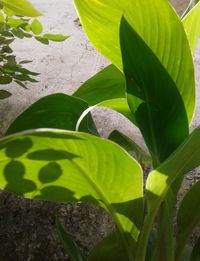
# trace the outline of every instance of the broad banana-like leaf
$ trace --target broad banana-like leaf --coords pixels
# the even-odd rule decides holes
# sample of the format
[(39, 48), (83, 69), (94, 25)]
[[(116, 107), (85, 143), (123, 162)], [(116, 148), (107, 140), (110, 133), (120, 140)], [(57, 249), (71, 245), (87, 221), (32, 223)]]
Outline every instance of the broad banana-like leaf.
[(183, 19), (183, 24), (187, 34), (190, 45), (192, 52), (192, 54), (195, 50), (198, 40), (200, 36), (200, 2), (198, 2), (191, 10)]
[[(74, 0), (81, 22), (86, 33), (93, 45), (116, 66), (121, 69), (123, 68), (122, 57), (120, 49), (120, 39), (119, 37), (121, 17), (126, 13), (128, 22), (139, 36), (140, 36), (158, 58), (176, 85), (180, 93), (187, 112), (188, 120), (190, 122), (193, 115), (195, 104), (195, 95), (194, 72), (192, 57), (186, 34), (180, 19), (167, 1), (159, 0), (153, 2), (150, 0), (125, 0), (120, 0), (113, 2), (113, 0)], [(135, 52), (135, 56), (139, 55)]]
[(121, 146), (123, 148), (132, 156), (144, 167), (150, 167), (151, 165), (151, 159), (150, 155), (146, 152), (136, 143), (128, 137), (125, 135), (116, 130), (115, 130), (109, 135), (109, 139), (115, 142)]
[(137, 254), (138, 260), (143, 260), (144, 251), (143, 251), (147, 244), (148, 236), (150, 232), (152, 224), (161, 203), (164, 199), (167, 193), (171, 187), (174, 181), (200, 165), (200, 149), (199, 151), (200, 143), (200, 127), (199, 127), (193, 131), (183, 144), (179, 146), (177, 150), (165, 161), (155, 170), (150, 173), (147, 179), (146, 187), (147, 191), (147, 215), (145, 219), (144, 226), (140, 238)]
[(11, 10), (17, 15), (25, 16), (30, 17), (37, 17), (42, 15), (41, 13), (37, 11), (29, 1), (25, 0), (0, 0), (0, 4), (6, 7)]
[(125, 247), (130, 260), (132, 260), (132, 251), (130, 239), (126, 236), (126, 232), (131, 233), (133, 242), (137, 240), (143, 219), (143, 180), (141, 167), (130, 155), (113, 142), (89, 134), (49, 129), (30, 131), (6, 137), (0, 141), (0, 188), (17, 194), (25, 197), (60, 202), (71, 202), (80, 201), (92, 203), (98, 203), (103, 207), (108, 210), (113, 217), (120, 234), (121, 242)]
[[(12, 134), (21, 131), (38, 128), (52, 128), (70, 130), (75, 130), (77, 121), (83, 112), (88, 108), (88, 104), (80, 99), (60, 93), (52, 94), (42, 98), (36, 102), (32, 105), (20, 115), (15, 120), (8, 129), (6, 134)], [(88, 114), (82, 122), (80, 126), (80, 130), (86, 132), (92, 132), (96, 133), (96, 129), (90, 114)]]
[(134, 30), (127, 21), (125, 17), (123, 17), (121, 23), (121, 29), (120, 36), (124, 70), (127, 82), (128, 102), (131, 110), (135, 116), (137, 124), (140, 129), (151, 154), (153, 159), (154, 166), (158, 166), (162, 162), (176, 149), (189, 134), (187, 115), (185, 109), (185, 107), (180, 94), (177, 89), (175, 84), (163, 66), (151, 50), (142, 39)]
[(87, 102), (90, 106), (96, 105), (109, 108), (118, 112), (127, 118), (133, 123), (136, 124), (134, 116), (131, 112), (128, 105), (126, 97), (125, 82), (125, 78), (121, 71), (111, 64), (98, 73), (94, 76), (88, 80), (82, 85), (80, 87), (73, 95), (74, 96), (82, 99)]
[(72, 239), (68, 234), (67, 232), (59, 221), (59, 220), (56, 216), (56, 229), (59, 237), (62, 243), (64, 248), (70, 257), (72, 261), (84, 261), (84, 260), (81, 254), (80, 250), (77, 245), (76, 245)]
[(178, 229), (177, 238), (176, 255), (180, 257), (179, 253), (180, 253), (185, 245), (187, 241), (187, 240), (193, 231), (193, 230), (200, 222), (200, 181), (199, 181), (191, 188), (185, 196), (181, 203), (177, 216), (177, 221)]

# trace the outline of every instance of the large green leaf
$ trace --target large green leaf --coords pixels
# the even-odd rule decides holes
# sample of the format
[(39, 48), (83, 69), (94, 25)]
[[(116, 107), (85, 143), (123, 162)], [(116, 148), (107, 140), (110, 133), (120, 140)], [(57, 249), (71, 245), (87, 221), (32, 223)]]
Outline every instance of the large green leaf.
[[(53, 128), (69, 130), (75, 130), (77, 122), (82, 113), (88, 108), (88, 104), (80, 99), (60, 93), (52, 94), (42, 98), (31, 106), (20, 115), (15, 120), (8, 129), (6, 134), (10, 134), (29, 129), (42, 128)], [(96, 128), (89, 113), (82, 122), (80, 126), (80, 130), (87, 132), (96, 132)]]
[(178, 228), (177, 239), (176, 254), (180, 257), (179, 253), (183, 248), (184, 247), (187, 240), (190, 235), (195, 227), (200, 223), (200, 181), (199, 181), (191, 188), (185, 196), (181, 203), (177, 216), (177, 222)]
[(150, 232), (152, 224), (161, 203), (164, 199), (167, 193), (172, 186), (174, 182), (178, 179), (182, 177), (187, 173), (200, 165), (200, 149), (199, 151), (200, 143), (200, 127), (198, 127), (185, 141), (168, 159), (155, 170), (154, 170), (149, 174), (146, 185), (147, 193), (147, 205), (148, 211), (147, 215), (145, 219), (144, 225), (140, 239), (137, 254), (138, 260), (144, 260), (144, 250), (147, 244), (148, 236)]
[(88, 80), (82, 85), (80, 87), (73, 95), (74, 96), (82, 99), (88, 102), (89, 105), (96, 105), (109, 108), (118, 112), (127, 118), (133, 123), (136, 124), (134, 117), (129, 108), (126, 97), (125, 82), (125, 78), (121, 71), (117, 69), (114, 65), (111, 64), (98, 73), (94, 76)]
[(153, 159), (154, 166), (157, 166), (171, 154), (187, 136), (189, 132), (188, 127), (187, 115), (185, 109), (182, 99), (173, 81), (165, 69), (151, 50), (134, 30), (123, 16), (121, 24), (121, 30), (120, 35), (124, 70), (127, 82), (128, 101), (131, 110), (135, 116), (136, 122), (142, 133)]
[(121, 242), (125, 247), (130, 259), (133, 260), (129, 239), (125, 233), (128, 232), (132, 234), (132, 239), (136, 241), (141, 227), (143, 212), (143, 184), (142, 171), (140, 165), (134, 160), (123, 150), (117, 145), (110, 141), (88, 134), (46, 129), (36, 131), (22, 133), (4, 138), (0, 143), (0, 171), (2, 174), (0, 177), (0, 188), (16, 193), (25, 197), (59, 202), (70, 202), (81, 201), (85, 202), (98, 203), (109, 211), (113, 218), (120, 233), (121, 238)]
[(188, 38), (191, 48), (192, 52), (194, 52), (196, 46), (199, 38), (200, 36), (200, 2), (198, 2), (192, 9), (183, 19), (183, 24), (185, 28)]
[(41, 16), (41, 13), (37, 11), (29, 1), (25, 0), (0, 0), (0, 4), (1, 4), (11, 10), (17, 15), (25, 16), (30, 17), (36, 17)]
[(120, 41), (119, 36), (121, 16), (126, 12), (126, 17), (129, 23), (132, 27), (151, 49), (163, 65), (175, 83), (180, 93), (187, 111), (188, 120), (190, 123), (194, 111), (195, 101), (195, 96), (194, 73), (192, 57), (187, 38), (182, 24), (179, 18), (167, 1), (159, 0), (153, 2), (150, 0), (125, 0), (118, 0), (113, 4), (113, 0), (74, 0), (84, 29), (93, 45), (116, 66), (122, 70), (122, 58), (120, 48)]

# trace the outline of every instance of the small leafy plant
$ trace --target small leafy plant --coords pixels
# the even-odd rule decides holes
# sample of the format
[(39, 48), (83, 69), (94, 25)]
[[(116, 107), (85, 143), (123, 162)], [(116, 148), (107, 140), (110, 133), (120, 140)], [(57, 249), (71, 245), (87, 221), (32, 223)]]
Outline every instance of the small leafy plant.
[[(193, 185), (182, 200), (176, 216), (177, 231), (174, 231), (174, 215), (178, 194), (184, 178), (187, 173), (200, 165), (200, 126), (189, 135), (189, 129), (195, 108), (195, 90), (194, 69), (192, 56), (200, 33), (200, 3), (198, 2), (181, 20), (167, 1), (159, 0), (153, 2), (149, 0), (120, 0), (115, 2), (108, 0), (74, 0), (83, 27), (94, 46), (113, 63), (86, 82), (71, 97), (64, 94), (53, 94), (39, 100), (19, 116), (11, 125), (7, 131), (7, 136), (0, 141), (0, 187), (25, 197), (60, 202), (72, 202), (81, 201), (96, 204), (108, 210), (116, 225), (116, 231), (99, 243), (90, 255), (87, 260), (131, 261), (156, 260), (178, 261), (187, 260), (195, 261), (200, 260), (200, 237), (192, 248), (188, 243), (189, 237), (200, 221), (200, 181)], [(139, 128), (148, 148), (148, 153), (144, 152), (137, 144), (124, 135), (116, 131), (110, 134), (109, 140), (99, 137), (90, 113), (93, 105), (105, 106), (119, 112)], [(77, 246), (71, 240), (57, 219), (57, 229), (66, 249), (74, 261), (84, 260)], [(151, 161), (153, 169), (145, 180), (142, 167)]]
[[(34, 37), (37, 40), (44, 44), (49, 44), (49, 41), (64, 41), (69, 37), (59, 34), (42, 34), (43, 30), (43, 26), (42, 25), (37, 18), (42, 15), (26, 0), (22, 0), (18, 1), (14, 0), (2, 0), (0, 3), (0, 84), (8, 84), (13, 81), (15, 82), (24, 88), (27, 88), (26, 83), (29, 82), (37, 82), (37, 80), (33, 77), (39, 74), (23, 68), (24, 64), (30, 63), (32, 61), (26, 60), (18, 61), (15, 54), (13, 54), (12, 44), (17, 38), (21, 39)], [(10, 96), (11, 93), (5, 90), (0, 90), (0, 99), (4, 99)]]

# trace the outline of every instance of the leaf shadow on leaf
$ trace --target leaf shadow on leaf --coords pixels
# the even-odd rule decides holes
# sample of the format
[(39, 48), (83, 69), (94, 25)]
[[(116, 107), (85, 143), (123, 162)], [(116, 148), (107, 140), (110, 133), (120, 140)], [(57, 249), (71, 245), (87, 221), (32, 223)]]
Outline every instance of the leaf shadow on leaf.
[(71, 153), (65, 150), (57, 150), (51, 149), (48, 149), (44, 150), (40, 150), (32, 152), (27, 155), (27, 158), (31, 160), (42, 161), (54, 161), (59, 160), (66, 159), (70, 160), (74, 158), (78, 158), (80, 156)]
[[(143, 206), (143, 198), (139, 198), (137, 199), (131, 200), (126, 202), (116, 203), (112, 204), (112, 207), (120, 214), (127, 217), (128, 219), (134, 223), (139, 231), (143, 223), (143, 208), (140, 207)], [(137, 213), (136, 213), (135, 209), (136, 210), (137, 208)]]
[(5, 148), (5, 152), (6, 156), (12, 159), (19, 157), (26, 153), (32, 146), (33, 145), (32, 141), (28, 138), (22, 138), (24, 139), (19, 139), (11, 140), (10, 142), (4, 143), (0, 146), (0, 150)]
[[(24, 179), (24, 176), (26, 172), (25, 167), (20, 161), (12, 160), (5, 166), (3, 174), (7, 182), (6, 187), (5, 185), (5, 190), (16, 193), (15, 192), (17, 191), (17, 194), (21, 196), (22, 196), (26, 193), (31, 192), (37, 189), (37, 187), (35, 183), (32, 180)], [(19, 189), (20, 186), (20, 191)]]
[(49, 163), (40, 169), (38, 176), (39, 179), (41, 183), (45, 184), (46, 183), (50, 183), (58, 179), (62, 174), (62, 170), (59, 164), (55, 162), (51, 162)]

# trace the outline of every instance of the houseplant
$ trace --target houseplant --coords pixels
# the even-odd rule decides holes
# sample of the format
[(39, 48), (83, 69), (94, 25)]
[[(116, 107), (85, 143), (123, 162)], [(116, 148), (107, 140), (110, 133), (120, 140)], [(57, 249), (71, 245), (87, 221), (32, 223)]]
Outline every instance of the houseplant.
[[(1, 140), (0, 151), (1, 158), (0, 165), (1, 172), (0, 183), (2, 188), (26, 197), (60, 202), (71, 202), (80, 201), (98, 204), (111, 214), (116, 224), (116, 232), (98, 244), (88, 259), (93, 260), (170, 260), (197, 260), (200, 256), (198, 239), (193, 249), (185, 243), (200, 220), (199, 199), (199, 181), (194, 185), (185, 196), (178, 210), (177, 219), (178, 232), (173, 234), (173, 214), (179, 189), (187, 172), (200, 165), (199, 137), (200, 130), (198, 127), (189, 135), (189, 126), (195, 109), (195, 87), (192, 54), (199, 36), (200, 8), (199, 2), (181, 21), (167, 1), (159, 0), (153, 3), (149, 0), (131, 1), (118, 1), (114, 7), (112, 1), (74, 0), (83, 26), (93, 45), (113, 63), (84, 84), (72, 97), (62, 94), (51, 95), (43, 98), (34, 104), (14, 121), (7, 132), (8, 136)], [(141, 165), (123, 149), (113, 142), (100, 138), (89, 113), (93, 104), (109, 107), (121, 113), (139, 128), (147, 145), (154, 169), (149, 174), (145, 183), (145, 192), (143, 192), (143, 175)], [(129, 152), (134, 151), (140, 161), (150, 157), (140, 147), (119, 133), (110, 136)], [(71, 247), (67, 247), (73, 260), (83, 260), (75, 245), (71, 241)], [(61, 237), (68, 242), (68, 237), (58, 225)], [(77, 129), (83, 132), (73, 131)]]

